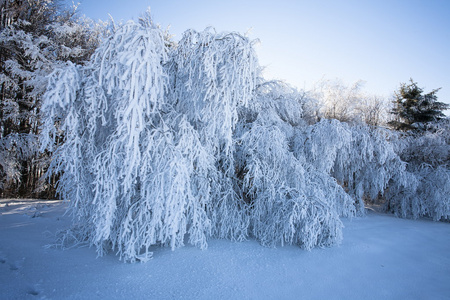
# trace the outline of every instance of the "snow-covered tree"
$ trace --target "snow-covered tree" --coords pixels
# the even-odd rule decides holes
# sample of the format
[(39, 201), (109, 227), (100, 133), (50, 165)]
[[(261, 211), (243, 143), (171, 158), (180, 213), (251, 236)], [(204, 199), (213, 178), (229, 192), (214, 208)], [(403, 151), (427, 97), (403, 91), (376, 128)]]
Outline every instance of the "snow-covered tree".
[(388, 106), (384, 98), (377, 96), (367, 94), (362, 89), (364, 82), (360, 80), (350, 85), (346, 85), (342, 80), (323, 80), (319, 81), (310, 93), (310, 97), (314, 98), (318, 101), (315, 108), (318, 118), (335, 119), (343, 122), (358, 123), (364, 123), (375, 127), (383, 125), (387, 122), (388, 112)]
[(355, 82), (352, 86), (346, 86), (341, 80), (323, 80), (317, 83), (312, 96), (318, 100), (320, 105), (319, 110), (319, 114), (321, 118), (341, 120), (339, 121), (346, 122), (353, 121), (354, 117), (354, 111), (361, 96), (360, 90), (362, 85), (362, 81)]
[(392, 112), (395, 118), (389, 124), (396, 130), (401, 130), (405, 131), (413, 129), (424, 130), (425, 124), (445, 118), (443, 111), (450, 107), (447, 103), (439, 102), (436, 94), (440, 89), (436, 89), (426, 94), (425, 95), (423, 89), (419, 87), (417, 83), (410, 79), (410, 84), (402, 83), (398, 91), (395, 92), (394, 106)]
[(397, 216), (417, 218), (424, 216), (431, 217), (435, 220), (450, 219), (450, 185), (448, 184), (450, 177), (450, 122), (448, 118), (435, 122), (429, 123), (426, 131), (419, 134), (405, 134), (396, 140), (397, 151), (403, 161), (407, 162), (407, 169), (408, 176), (403, 180), (394, 180), (389, 186), (387, 200), (385, 204), (385, 210), (394, 212)]
[(150, 246), (161, 244), (175, 248), (183, 245), (187, 235), (190, 243), (205, 249), (209, 236), (240, 240), (253, 235), (265, 245), (297, 244), (307, 249), (317, 246), (331, 245), (340, 241), (342, 224), (339, 215), (352, 215), (354, 211), (353, 201), (332, 178), (317, 171), (302, 159), (295, 158), (290, 142), (297, 126), (303, 125), (301, 104), (297, 93), (279, 85), (261, 84), (260, 71), (251, 40), (237, 33), (216, 33), (210, 29), (203, 32), (187, 31), (176, 48), (169, 49), (162, 31), (150, 22), (145, 25), (130, 22), (120, 27), (99, 48), (85, 67), (69, 63), (51, 75), (44, 105), (42, 148), (52, 150), (59, 130), (65, 132), (63, 145), (56, 150), (53, 165), (53, 172), (63, 172), (59, 182), (59, 190), (65, 199), (71, 199), (71, 209), (78, 227), (74, 229), (76, 238), (95, 246), (100, 254), (112, 247), (124, 260), (147, 260), (151, 255)]
[[(55, 1), (47, 0), (14, 1), (9, 0), (0, 2), (0, 99), (0, 144), (8, 148), (0, 148), (0, 153), (5, 153), (0, 158), (13, 168), (0, 167), (0, 173), (2, 185), (1, 191), (3, 195), (25, 196), (36, 195), (45, 188), (45, 181), (39, 179), (47, 166), (48, 155), (39, 155), (36, 146), (39, 129), (39, 114), (41, 97), (47, 85), (47, 76), (57, 66), (68, 59), (79, 63), (88, 58), (98, 44), (100, 29), (90, 21), (77, 19), (74, 14), (76, 10), (60, 11)], [(16, 149), (22, 149), (19, 154), (14, 154)], [(11, 177), (10, 173), (14, 169), (15, 176)], [(50, 192), (46, 196), (53, 196)]]
[(173, 249), (183, 245), (185, 235), (189, 233), (189, 242), (204, 249), (212, 230), (224, 232), (229, 230), (215, 225), (220, 223), (216, 210), (235, 199), (232, 178), (234, 172), (232, 135), (237, 119), (237, 106), (249, 102), (258, 67), (254, 52), (248, 39), (233, 33), (220, 35), (207, 31), (201, 33), (187, 32), (176, 51), (170, 54), (163, 32), (149, 21), (145, 26), (130, 22), (118, 28), (95, 53), (90, 63), (85, 68), (69, 64), (66, 68), (56, 71), (51, 78), (45, 104), (44, 138), (43, 148), (54, 145), (54, 141), (48, 138), (58, 136), (53, 124), (61, 119), (60, 130), (67, 132), (64, 145), (56, 151), (55, 171), (64, 171), (60, 181), (60, 191), (64, 198), (73, 200), (71, 205), (75, 218), (81, 221), (81, 234), (102, 253), (105, 248), (113, 248), (126, 260), (147, 260), (150, 256), (149, 247), (156, 244), (170, 245)]
[(401, 176), (404, 172), (406, 167), (395, 152), (394, 148), (387, 140), (389, 132), (379, 129), (374, 129), (364, 125), (351, 125), (334, 120), (325, 120), (304, 129), (297, 137), (295, 143), (295, 152), (298, 157), (302, 156), (319, 171), (329, 175), (342, 185), (355, 202), (355, 209), (358, 214), (364, 214), (365, 200), (375, 200), (379, 194), (383, 194), (391, 178), (397, 175)]
[(307, 125), (302, 118), (302, 105), (299, 94), (276, 82), (270, 82), (260, 85), (252, 105), (252, 111), (247, 113), (240, 123), (237, 156), (239, 175), (241, 181), (243, 198), (249, 206), (251, 232), (263, 245), (296, 244), (308, 250), (316, 246), (329, 246), (340, 243), (342, 236), (342, 224), (338, 216), (354, 216), (353, 201), (332, 177), (316, 169), (301, 156), (296, 156), (294, 150), (294, 142), (299, 128)]
[[(201, 32), (187, 30), (177, 45), (147, 15), (137, 23), (131, 21), (115, 27), (85, 65), (69, 62), (59, 66), (50, 76), (42, 107), (41, 150), (54, 152), (51, 171), (60, 175), (58, 190), (64, 199), (70, 200), (69, 207), (74, 219), (74, 226), (62, 235), (63, 243), (69, 239), (95, 247), (100, 255), (112, 249), (125, 261), (147, 261), (152, 255), (152, 247), (159, 245), (175, 249), (187, 242), (204, 250), (209, 238), (224, 238), (239, 241), (252, 237), (268, 246), (295, 244), (305, 249), (338, 244), (342, 238), (342, 218), (365, 214), (364, 200), (378, 201), (380, 197), (395, 206), (395, 195), (405, 192), (412, 193), (423, 190), (416, 176), (399, 157), (397, 143), (392, 143), (396, 135), (373, 126), (344, 123), (334, 119), (314, 122), (313, 100), (284, 83), (264, 80), (260, 75), (260, 69), (252, 41), (237, 33), (216, 33), (212, 28)], [(423, 177), (430, 181), (435, 178), (424, 171)]]

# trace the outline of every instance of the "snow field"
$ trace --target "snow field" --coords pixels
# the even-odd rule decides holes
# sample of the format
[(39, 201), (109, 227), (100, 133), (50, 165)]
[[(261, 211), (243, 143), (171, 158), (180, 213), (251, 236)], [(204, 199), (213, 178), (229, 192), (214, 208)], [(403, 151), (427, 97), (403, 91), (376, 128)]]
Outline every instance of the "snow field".
[(236, 243), (225, 240), (209, 240), (207, 251), (188, 245), (173, 251), (168, 248), (152, 247), (153, 259), (144, 264), (120, 263), (112, 252), (98, 259), (93, 248), (73, 248), (64, 250), (45, 247), (55, 241), (55, 231), (70, 227), (70, 217), (62, 215), (66, 207), (65, 203), (33, 200), (25, 201), (0, 200), (0, 299), (247, 299), (450, 299), (450, 224), (421, 220), (408, 220), (373, 212), (362, 218), (344, 219), (344, 240), (340, 246), (306, 251), (294, 246), (271, 248), (264, 247), (254, 240)]

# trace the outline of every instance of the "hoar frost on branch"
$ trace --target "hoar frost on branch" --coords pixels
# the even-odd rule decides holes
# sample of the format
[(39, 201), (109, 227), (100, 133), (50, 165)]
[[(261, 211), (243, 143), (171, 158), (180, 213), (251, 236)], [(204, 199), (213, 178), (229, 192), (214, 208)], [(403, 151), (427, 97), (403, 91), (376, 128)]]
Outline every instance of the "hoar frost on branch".
[[(58, 149), (53, 171), (64, 171), (59, 187), (64, 198), (71, 199), (71, 208), (80, 226), (78, 234), (96, 247), (101, 255), (105, 248), (111, 247), (127, 260), (147, 260), (150, 256), (149, 247), (159, 243), (175, 248), (183, 245), (185, 234), (189, 233), (189, 242), (204, 249), (212, 230), (224, 232), (228, 229), (218, 229), (212, 221), (216, 216), (214, 209), (230, 204), (235, 197), (232, 186), (233, 160), (233, 146), (232, 133), (237, 120), (237, 107), (249, 101), (256, 77), (257, 65), (255, 55), (248, 39), (236, 34), (219, 35), (206, 31), (202, 33), (188, 32), (178, 48), (178, 59), (168, 60), (169, 54), (161, 30), (154, 26), (146, 27), (129, 22), (119, 28), (95, 53), (90, 64), (83, 68), (70, 65), (65, 69), (54, 73), (46, 95), (44, 137), (56, 136), (54, 125), (61, 117), (60, 130), (67, 132), (64, 145)], [(43, 148), (50, 147), (54, 142), (48, 139), (43, 142)], [(176, 70), (169, 76), (169, 70)]]
[[(41, 102), (42, 96), (46, 89), (49, 74), (56, 69), (62, 68), (67, 60), (81, 64), (89, 58), (99, 41), (102, 30), (102, 26), (86, 19), (80, 19), (76, 17), (76, 5), (69, 9), (64, 9), (52, 0), (35, 0), (21, 1), (9, 0), (0, 2), (0, 161), (5, 162), (0, 164), (0, 194), (4, 197), (54, 197), (54, 191), (42, 176), (47, 168), (51, 156), (51, 152), (39, 153), (36, 146), (39, 132)], [(50, 180), (55, 182), (55, 176)]]
[(339, 218), (339, 212), (346, 216), (353, 215), (352, 200), (332, 178), (323, 173), (318, 172), (301, 157), (296, 158), (293, 148), (297, 125), (304, 125), (301, 115), (301, 106), (298, 95), (292, 93), (279, 83), (262, 84), (255, 95), (251, 113), (247, 112), (247, 117), (243, 118), (237, 131), (238, 138), (238, 164), (242, 180), (243, 195), (250, 206), (250, 215), (251, 233), (265, 245), (271, 246), (287, 244), (295, 244), (307, 249), (317, 246), (329, 246), (339, 243), (342, 238), (342, 224)]
[(416, 134), (406, 134), (395, 140), (393, 144), (397, 146), (399, 154), (402, 160), (407, 162), (406, 175), (401, 180), (394, 178), (389, 187), (384, 208), (386, 211), (390, 211), (401, 217), (409, 217), (413, 218), (426, 217), (430, 217), (437, 221), (450, 218), (450, 121), (448, 118), (428, 125), (431, 130)]
[(356, 125), (352, 126), (335, 120), (324, 120), (307, 128), (298, 136), (296, 152), (298, 156), (304, 156), (308, 162), (312, 163), (316, 169), (333, 177), (343, 186), (348, 194), (354, 198), (357, 214), (364, 214), (364, 198), (375, 200), (379, 194), (383, 194), (391, 178), (397, 175), (400, 176), (404, 173), (406, 165), (400, 159), (386, 139), (386, 132), (381, 129), (372, 129), (364, 125)]
[(168, 42), (163, 32), (151, 22), (129, 22), (121, 26), (100, 46), (86, 67), (70, 63), (52, 73), (43, 105), (42, 150), (54, 147), (57, 138), (63, 131), (64, 142), (55, 152), (52, 171), (62, 173), (58, 188), (63, 198), (69, 200), (75, 225), (61, 238), (95, 246), (100, 256), (111, 248), (125, 261), (146, 261), (152, 256), (151, 248), (156, 245), (168, 246), (174, 249), (188, 242), (205, 250), (209, 238), (224, 238), (239, 241), (252, 237), (269, 246), (294, 244), (306, 249), (337, 244), (342, 240), (342, 223), (340, 218), (364, 213), (363, 199), (382, 195), (392, 178), (404, 178), (405, 167), (390, 145), (383, 131), (326, 120), (309, 126), (302, 108), (307, 100), (299, 92), (280, 82), (265, 82), (260, 76), (260, 70), (252, 41), (237, 33), (217, 33), (210, 29), (200, 32), (188, 30), (177, 45)]

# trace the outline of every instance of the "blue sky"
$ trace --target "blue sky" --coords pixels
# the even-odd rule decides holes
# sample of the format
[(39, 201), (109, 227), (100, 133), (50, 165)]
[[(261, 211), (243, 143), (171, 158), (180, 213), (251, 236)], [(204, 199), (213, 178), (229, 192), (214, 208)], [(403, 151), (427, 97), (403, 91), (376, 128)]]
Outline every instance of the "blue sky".
[(174, 0), (81, 0), (80, 12), (95, 20), (99, 19), (108, 20), (108, 12), (116, 21), (136, 19), (150, 6), (154, 21), (164, 27), (170, 26), (170, 32), (175, 35), (175, 40), (179, 40), (186, 29), (202, 30), (208, 26), (213, 26), (218, 31), (236, 31), (244, 33), (250, 30), (249, 36), (254, 39), (260, 39), (260, 44), (256, 47), (261, 66), (265, 66), (265, 78), (282, 79), (295, 86), (309, 90), (319, 79), (342, 79), (347, 85), (361, 79), (366, 82), (364, 90), (372, 94), (388, 97), (398, 88), (401, 82), (407, 82), (411, 77), (427, 92), (439, 87), (443, 88), (438, 92), (439, 101), (450, 103), (450, 0), (444, 0), (372, 0), (348, 0), (332, 1), (318, 0), (294, 1), (284, 0), (272, 1), (260, 0), (256, 1)]

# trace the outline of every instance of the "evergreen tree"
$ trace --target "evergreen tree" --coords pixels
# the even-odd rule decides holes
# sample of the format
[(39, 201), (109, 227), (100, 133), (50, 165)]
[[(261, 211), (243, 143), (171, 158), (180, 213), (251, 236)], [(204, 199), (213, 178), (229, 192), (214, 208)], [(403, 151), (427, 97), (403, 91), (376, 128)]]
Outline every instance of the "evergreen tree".
[(56, 0), (8, 0), (0, 2), (0, 161), (0, 192), (2, 196), (29, 196), (51, 197), (50, 186), (40, 179), (44, 172), (49, 160), (48, 152), (43, 155), (38, 153), (39, 115), (42, 95), (47, 85), (47, 75), (53, 71), (57, 66), (65, 61), (70, 61), (81, 63), (86, 60), (97, 47), (100, 31), (98, 27), (88, 20), (76, 19), (76, 7), (70, 10), (61, 10)]
[(403, 178), (395, 177), (391, 180), (386, 195), (385, 210), (390, 211), (401, 217), (418, 218), (424, 216), (431, 217), (436, 221), (450, 218), (450, 186), (448, 182), (450, 178), (450, 169), (449, 160), (450, 156), (449, 119), (445, 117), (442, 111), (448, 109), (449, 105), (438, 101), (436, 94), (439, 89), (434, 90), (427, 94), (411, 79), (409, 84), (402, 84), (397, 92), (393, 112), (397, 119), (389, 123), (396, 130), (406, 131), (410, 134), (401, 134), (397, 140), (393, 141), (396, 145), (396, 151), (402, 161), (407, 162), (406, 173)]
[(389, 123), (394, 129), (406, 131), (412, 129), (423, 129), (425, 124), (434, 121), (439, 120), (445, 117), (443, 110), (449, 109), (449, 105), (445, 103), (437, 101), (437, 93), (440, 89), (436, 89), (426, 94), (425, 95), (422, 88), (418, 87), (417, 83), (410, 79), (410, 84), (402, 83), (399, 89), (395, 94), (394, 107), (391, 113), (397, 118)]

